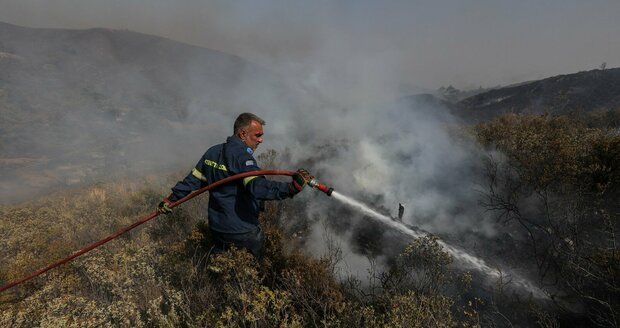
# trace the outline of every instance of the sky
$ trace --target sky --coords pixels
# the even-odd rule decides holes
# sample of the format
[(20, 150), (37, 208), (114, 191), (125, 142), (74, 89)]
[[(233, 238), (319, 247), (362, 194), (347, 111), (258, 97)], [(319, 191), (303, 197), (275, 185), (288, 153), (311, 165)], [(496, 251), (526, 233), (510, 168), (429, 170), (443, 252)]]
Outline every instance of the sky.
[(157, 35), (237, 55), (271, 69), (297, 73), (302, 79), (316, 78), (318, 83), (346, 85), (352, 81), (369, 81), (368, 89), (386, 87), (404, 93), (432, 90), (450, 84), (462, 89), (503, 85), (597, 68), (605, 61), (608, 67), (620, 67), (620, 0), (526, 0), (516, 1), (496, 0), (328, 1), (283, 1), (271, 0), (215, 1), (193, 0), (166, 1), (158, 0), (0, 0), (0, 21), (30, 27), (77, 28), (101, 27), (130, 30)]

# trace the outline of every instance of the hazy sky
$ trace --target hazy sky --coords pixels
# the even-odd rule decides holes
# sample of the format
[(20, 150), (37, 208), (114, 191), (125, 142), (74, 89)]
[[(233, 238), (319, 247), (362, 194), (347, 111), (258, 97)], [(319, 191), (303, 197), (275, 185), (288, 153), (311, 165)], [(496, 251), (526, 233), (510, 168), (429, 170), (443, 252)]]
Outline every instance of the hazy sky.
[(573, 0), (515, 0), (353, 1), (229, 1), (179, 0), (175, 1), (147, 0), (0, 0), (0, 21), (26, 26), (76, 28), (103, 27), (126, 29), (162, 36), (238, 55), (274, 69), (299, 70), (300, 75), (333, 74), (341, 80), (378, 78), (377, 86), (384, 82), (394, 83), (405, 92), (414, 87), (433, 88), (449, 84), (464, 87), (491, 86), (596, 68), (604, 61), (611, 67), (620, 66), (620, 0), (577, 1)]

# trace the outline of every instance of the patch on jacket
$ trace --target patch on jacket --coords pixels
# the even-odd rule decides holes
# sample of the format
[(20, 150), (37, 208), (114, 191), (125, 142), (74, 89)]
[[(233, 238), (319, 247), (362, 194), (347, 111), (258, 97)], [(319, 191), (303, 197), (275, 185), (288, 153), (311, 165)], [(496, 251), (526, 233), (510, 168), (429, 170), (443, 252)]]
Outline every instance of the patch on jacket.
[(249, 160), (245, 162), (245, 165), (248, 166), (254, 166), (254, 162), (253, 160)]
[(249, 154), (253, 154), (253, 150), (249, 147), (247, 147), (246, 150)]

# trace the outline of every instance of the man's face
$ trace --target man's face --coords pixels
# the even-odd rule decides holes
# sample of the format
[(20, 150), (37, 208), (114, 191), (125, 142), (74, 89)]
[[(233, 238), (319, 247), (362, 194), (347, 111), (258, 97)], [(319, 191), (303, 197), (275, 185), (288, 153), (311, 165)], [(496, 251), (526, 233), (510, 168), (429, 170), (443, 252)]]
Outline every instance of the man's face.
[(256, 150), (259, 144), (263, 142), (263, 126), (259, 122), (255, 121), (251, 121), (250, 125), (244, 129), (243, 128), (239, 134), (239, 136), (244, 143), (253, 150)]

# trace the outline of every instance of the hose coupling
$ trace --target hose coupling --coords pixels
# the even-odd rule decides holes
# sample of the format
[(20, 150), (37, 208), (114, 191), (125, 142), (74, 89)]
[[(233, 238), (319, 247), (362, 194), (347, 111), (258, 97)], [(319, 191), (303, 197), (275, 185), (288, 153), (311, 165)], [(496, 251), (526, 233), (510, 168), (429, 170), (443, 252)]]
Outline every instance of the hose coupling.
[(323, 192), (324, 193), (328, 196), (332, 196), (331, 195), (334, 190), (334, 189), (323, 184), (319, 182), (314, 178), (312, 180), (308, 182), (308, 185)]

